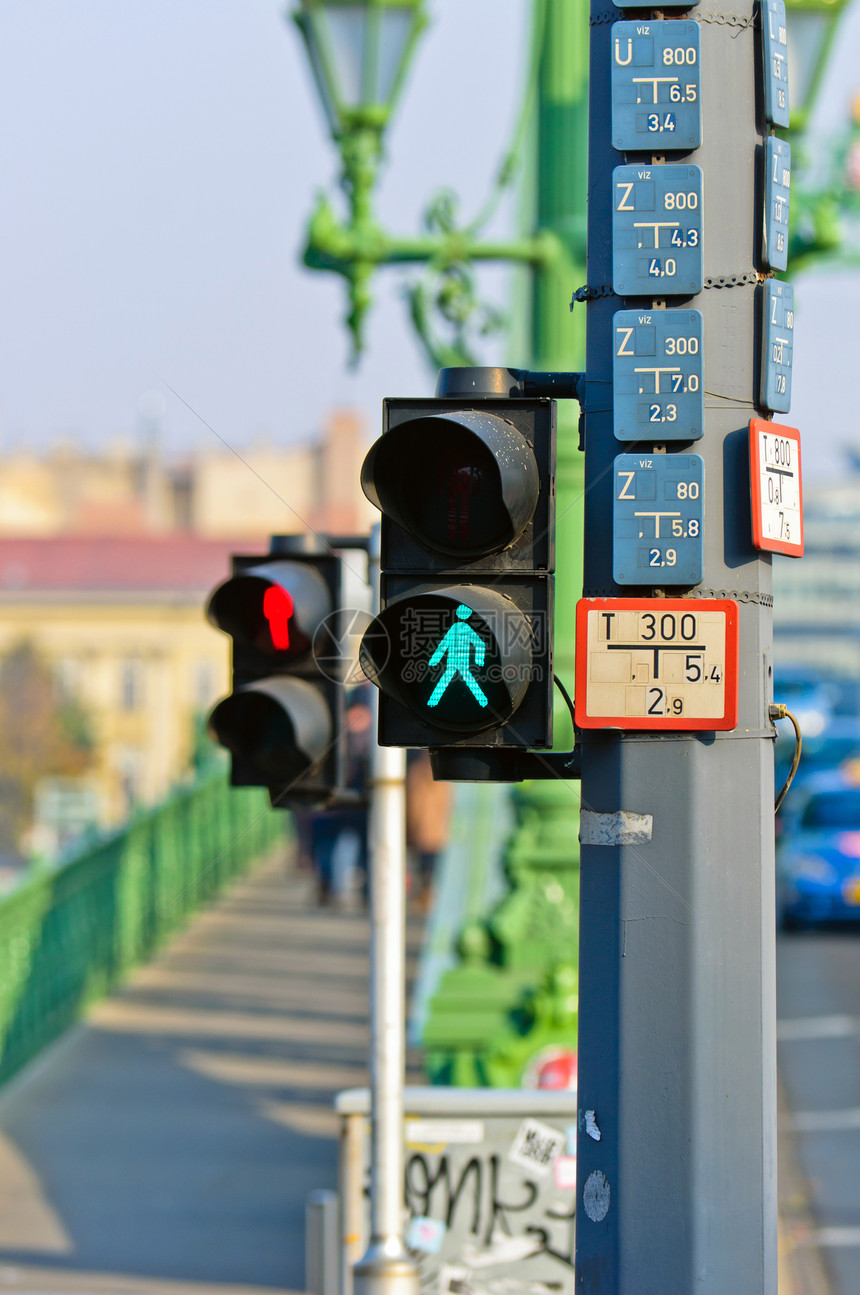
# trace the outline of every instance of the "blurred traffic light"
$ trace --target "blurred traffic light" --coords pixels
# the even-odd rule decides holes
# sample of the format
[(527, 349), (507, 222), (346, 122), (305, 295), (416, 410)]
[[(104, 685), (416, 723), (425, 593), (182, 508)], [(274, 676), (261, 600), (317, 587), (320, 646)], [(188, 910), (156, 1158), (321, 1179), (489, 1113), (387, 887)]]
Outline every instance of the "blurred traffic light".
[[(379, 740), (383, 746), (546, 748), (552, 741), (555, 404), (551, 399), (482, 395), (467, 383), (469, 394), (427, 400), (389, 399), (384, 402), (383, 434), (368, 453), (362, 472), (363, 491), (381, 512), (381, 609), (364, 636), (360, 657), (366, 674), (380, 687)], [(484, 370), (443, 370), (440, 389), (462, 389), (464, 376)]]
[(212, 593), (207, 610), (210, 622), (232, 637), (232, 693), (216, 705), (209, 720), (211, 734), (232, 753), (232, 785), (267, 786), (274, 806), (329, 803), (344, 792), (344, 688), (348, 661), (342, 652), (338, 623), (342, 600), (341, 558), (304, 537), (273, 537), (269, 554), (263, 557), (233, 556), (233, 575)]

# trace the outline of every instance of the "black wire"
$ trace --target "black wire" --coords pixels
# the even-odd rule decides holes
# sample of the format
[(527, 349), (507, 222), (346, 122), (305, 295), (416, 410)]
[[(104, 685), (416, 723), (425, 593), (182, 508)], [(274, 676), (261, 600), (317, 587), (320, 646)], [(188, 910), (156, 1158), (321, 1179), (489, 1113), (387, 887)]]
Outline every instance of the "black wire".
[(796, 739), (795, 744), (795, 753), (785, 782), (775, 801), (774, 814), (778, 811), (788, 791), (799, 766), (802, 746), (802, 738), (799, 724), (795, 716), (786, 709), (785, 716), (790, 719), (794, 727)]
[(560, 691), (570, 713), (572, 722), (575, 724), (575, 719), (574, 704), (569, 695), (565, 687), (557, 675), (554, 675), (554, 682)]

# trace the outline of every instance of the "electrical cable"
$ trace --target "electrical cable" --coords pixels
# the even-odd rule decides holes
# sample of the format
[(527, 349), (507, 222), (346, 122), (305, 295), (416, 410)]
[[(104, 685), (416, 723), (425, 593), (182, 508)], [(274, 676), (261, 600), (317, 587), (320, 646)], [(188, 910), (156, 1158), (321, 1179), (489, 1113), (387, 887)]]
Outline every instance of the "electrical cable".
[(570, 713), (571, 721), (575, 724), (575, 719), (574, 704), (569, 694), (564, 686), (558, 676), (554, 675), (554, 682), (560, 691)]
[(790, 787), (798, 768), (801, 756), (802, 744), (802, 737), (799, 722), (784, 704), (770, 704), (769, 709), (769, 718), (774, 721), (784, 718), (790, 719), (795, 731), (795, 751), (789, 771), (784, 784), (775, 800), (774, 813), (778, 812)]

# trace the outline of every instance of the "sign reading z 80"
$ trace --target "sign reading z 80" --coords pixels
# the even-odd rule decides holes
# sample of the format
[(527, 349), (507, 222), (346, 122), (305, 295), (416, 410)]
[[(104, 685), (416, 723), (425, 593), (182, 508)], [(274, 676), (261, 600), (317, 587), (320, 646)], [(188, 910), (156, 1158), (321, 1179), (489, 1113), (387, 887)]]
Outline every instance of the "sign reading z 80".
[(617, 584), (659, 586), (694, 585), (702, 581), (703, 570), (704, 462), (701, 456), (688, 454), (617, 455), (614, 462), (613, 573)]
[(700, 29), (697, 23), (676, 21), (624, 21), (613, 24), (611, 77), (612, 89), (612, 143), (617, 150), (687, 151), (700, 147), (702, 140), (702, 125), (699, 66)]
[(613, 288), (617, 295), (656, 298), (677, 295), (689, 296), (701, 292), (703, 285), (702, 215), (702, 169), (697, 166), (675, 165), (645, 166), (628, 165), (615, 168), (613, 176)]
[(789, 411), (791, 403), (791, 386), (794, 343), (794, 285), (775, 279), (767, 279), (763, 286), (763, 313), (760, 403), (767, 409), (784, 413)]
[(614, 727), (627, 730), (727, 730), (736, 727), (738, 684), (738, 605), (732, 600), (583, 598), (577, 605), (575, 719), (580, 728)]
[(704, 431), (703, 337), (702, 314), (696, 310), (673, 310), (643, 311), (617, 311), (613, 318), (613, 427), (615, 436), (619, 441), (672, 442), (698, 440)]

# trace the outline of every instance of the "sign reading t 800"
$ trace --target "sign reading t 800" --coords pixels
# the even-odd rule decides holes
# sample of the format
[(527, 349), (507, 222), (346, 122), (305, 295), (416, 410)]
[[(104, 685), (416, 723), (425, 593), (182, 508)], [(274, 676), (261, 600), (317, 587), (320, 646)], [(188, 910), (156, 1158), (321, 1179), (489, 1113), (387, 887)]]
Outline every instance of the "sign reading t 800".
[(753, 543), (757, 549), (800, 557), (804, 552), (802, 501), (800, 433), (797, 429), (762, 419), (753, 419), (750, 423), (749, 438), (752, 498), (752, 517)]
[(617, 150), (669, 151), (674, 149), (685, 151), (698, 148), (702, 141), (699, 59), (699, 24), (674, 21), (622, 21), (612, 25), (612, 143)]
[(615, 437), (620, 441), (655, 442), (696, 440), (703, 436), (704, 412), (702, 317), (698, 310), (670, 310), (642, 311), (617, 311), (613, 318), (613, 424)]
[(613, 176), (613, 288), (617, 295), (655, 297), (695, 295), (703, 288), (702, 215), (702, 169), (697, 166), (675, 165), (646, 166), (630, 165), (615, 168)]
[(733, 600), (584, 598), (577, 605), (575, 716), (579, 728), (615, 727), (626, 730), (728, 730), (736, 727), (738, 684), (738, 609)]

